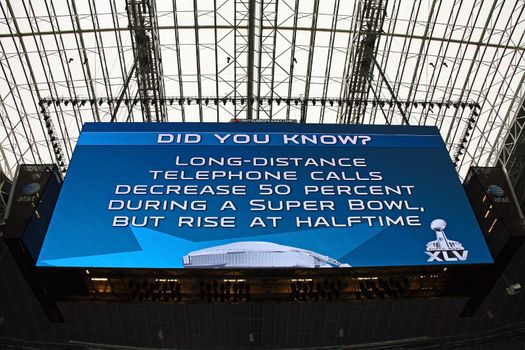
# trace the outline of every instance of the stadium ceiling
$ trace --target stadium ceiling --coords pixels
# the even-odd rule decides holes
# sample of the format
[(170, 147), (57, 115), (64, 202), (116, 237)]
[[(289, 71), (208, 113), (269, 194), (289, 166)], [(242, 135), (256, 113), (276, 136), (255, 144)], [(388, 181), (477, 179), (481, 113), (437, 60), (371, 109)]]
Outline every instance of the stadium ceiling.
[(66, 0), (9, 0), (0, 2), (0, 124), (0, 168), (11, 178), (18, 163), (62, 163), (66, 170), (83, 122), (114, 121), (226, 122), (232, 119), (288, 119), (309, 123), (341, 123), (434, 125), (439, 128), (460, 175), (464, 176), (470, 165), (489, 166), (510, 160), (522, 134), (525, 87), (525, 2), (465, 0), (446, 1), (248, 0), (187, 0), (183, 1), (125, 0), (84, 1)]

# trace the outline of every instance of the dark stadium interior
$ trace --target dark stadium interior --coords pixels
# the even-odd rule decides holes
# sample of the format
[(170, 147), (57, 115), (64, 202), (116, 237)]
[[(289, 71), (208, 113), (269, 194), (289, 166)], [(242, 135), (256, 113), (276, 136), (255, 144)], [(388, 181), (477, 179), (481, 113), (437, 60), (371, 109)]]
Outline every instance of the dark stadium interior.
[[(65, 319), (65, 323), (50, 323), (46, 317), (4, 244), (0, 243), (2, 253), (1, 277), (2, 343), (22, 346), (47, 348), (52, 342), (57, 349), (69, 343), (72, 348), (89, 348), (88, 343), (130, 345), (151, 348), (308, 348), (349, 346), (347, 348), (390, 348), (398, 342), (398, 347), (411, 348), (438, 347), (460, 349), (481, 348), (485, 349), (522, 348), (525, 337), (525, 301), (521, 294), (511, 296), (506, 293), (507, 282), (501, 277), (488, 297), (473, 317), (459, 317), (467, 298), (442, 298), (411, 300), (366, 300), (350, 302), (258, 303), (231, 304), (225, 303), (199, 303), (189, 304), (145, 303), (63, 302), (59, 305)], [(525, 274), (525, 251), (523, 247), (504, 273), (508, 282), (523, 281)]]

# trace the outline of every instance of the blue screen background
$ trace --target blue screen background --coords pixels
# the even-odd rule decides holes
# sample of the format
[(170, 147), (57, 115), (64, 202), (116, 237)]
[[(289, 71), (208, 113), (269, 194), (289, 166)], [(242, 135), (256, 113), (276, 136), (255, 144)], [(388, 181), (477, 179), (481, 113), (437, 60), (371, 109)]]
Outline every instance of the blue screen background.
[[(432, 127), (405, 127), (324, 125), (228, 124), (205, 123), (193, 124), (158, 123), (152, 124), (93, 124), (85, 125), (75, 151), (38, 260), (37, 266), (141, 268), (183, 268), (182, 257), (193, 251), (235, 242), (264, 241), (310, 250), (356, 267), (491, 263), (492, 259), (451, 161), (437, 129)], [(300, 181), (246, 181), (219, 179), (213, 185), (247, 185), (248, 196), (181, 195), (177, 196), (115, 196), (116, 184), (212, 184), (206, 181), (183, 181), (153, 180), (148, 171), (153, 170), (183, 170), (190, 174), (199, 170), (263, 171), (296, 170)], [(373, 135), (373, 140), (365, 146), (303, 145), (284, 146), (277, 143), (268, 145), (218, 145), (207, 141), (197, 145), (155, 144), (158, 132), (176, 133), (185, 132), (209, 134), (215, 132), (250, 133), (271, 133), (278, 136), (282, 133), (352, 134)], [(327, 167), (224, 167), (218, 166), (177, 168), (174, 164), (175, 155), (185, 159), (193, 157), (255, 157), (366, 158), (367, 168)], [(422, 225), (417, 227), (397, 226), (383, 227), (360, 224), (347, 228), (322, 228), (296, 227), (295, 217), (335, 216), (339, 221), (354, 215), (396, 216), (419, 215)], [(108, 206), (109, 199), (143, 199), (206, 200), (209, 208), (204, 212), (109, 211)], [(414, 185), (415, 189), (412, 196), (324, 196), (320, 194), (304, 195), (304, 185), (349, 185)], [(429, 224), (438, 217), (447, 221), (447, 238), (460, 242), (468, 252), (467, 261), (429, 262), (424, 246), (437, 238)], [(316, 212), (299, 209), (275, 212), (249, 211), (249, 201), (255, 198), (269, 200), (330, 200), (335, 202), (337, 211)], [(345, 210), (347, 199), (406, 200), (414, 205), (424, 207), (424, 211), (373, 211), (351, 212)], [(236, 228), (180, 228), (175, 225), (179, 216), (236, 216)], [(336, 180), (314, 181), (309, 178), (310, 171), (361, 172), (380, 171), (385, 179), (380, 181), (354, 182)], [(167, 218), (157, 227), (111, 227), (114, 215), (163, 215)], [(258, 187), (261, 183), (286, 184), (292, 187), (292, 194), (287, 196), (260, 196)], [(283, 216), (277, 228), (248, 227), (254, 216)], [(238, 210), (219, 211), (225, 200), (232, 200)]]

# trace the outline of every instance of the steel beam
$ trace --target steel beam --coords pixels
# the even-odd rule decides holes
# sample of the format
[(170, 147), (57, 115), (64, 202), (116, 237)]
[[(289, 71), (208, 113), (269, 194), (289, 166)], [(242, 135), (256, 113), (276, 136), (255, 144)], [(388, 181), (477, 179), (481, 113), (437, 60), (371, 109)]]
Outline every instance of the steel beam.
[[(343, 99), (358, 100), (364, 100), (368, 99), (370, 88), (370, 82), (373, 76), (375, 57), (377, 53), (379, 38), (381, 34), (385, 16), (386, 5), (385, 1), (366, 0), (360, 2), (360, 6), (356, 6), (356, 12), (354, 12), (354, 18), (357, 22), (356, 42), (352, 43), (354, 46), (354, 53), (348, 78), (348, 87)], [(342, 119), (343, 123), (361, 123), (366, 107), (361, 104), (354, 105), (348, 104)]]
[(126, 4), (127, 12), (130, 23), (130, 30), (132, 34), (134, 50), (133, 50), (136, 63), (136, 72), (139, 88), (139, 95), (141, 98), (141, 106), (145, 121), (163, 121), (167, 120), (167, 114), (165, 105), (159, 101), (163, 101), (165, 95), (161, 59), (161, 55), (159, 39), (159, 32), (156, 17), (155, 1), (149, 0), (128, 0)]
[[(401, 33), (392, 33), (387, 32), (380, 34), (384, 37), (403, 38), (409, 38), (417, 40), (421, 40), (465, 44), (476, 46), (485, 46), (495, 48), (504, 48), (504, 45), (479, 41), (470, 41), (466, 42), (458, 39)], [(68, 30), (59, 30), (56, 34), (68, 34), (80, 33), (85, 34), (92, 33), (122, 31), (128, 31), (136, 28), (130, 27), (119, 27), (117, 28), (111, 28), (83, 29), (82, 31)], [(312, 28), (308, 27), (278, 26), (280, 27), (270, 26), (263, 26), (264, 30), (295, 31), (312, 31)], [(177, 28), (181, 30), (187, 29), (194, 30), (195, 25), (160, 25), (157, 30), (173, 30)], [(199, 25), (199, 29), (221, 29), (232, 30), (231, 25)], [(336, 33), (347, 34), (351, 34), (355, 31), (346, 29), (337, 29)], [(14, 36), (19, 37), (32, 36), (30, 32), (13, 33)], [(40, 31), (35, 34), (44, 36), (51, 35), (56, 35), (51, 31)], [(507, 48), (513, 50), (525, 50), (525, 46), (512, 45)], [(331, 28), (316, 28), (316, 32), (331, 32)], [(13, 37), (9, 34), (0, 34), (0, 39)], [(248, 30), (248, 26), (239, 26), (238, 29), (243, 29)]]
[(250, 101), (253, 97), (254, 78), (255, 46), (255, 24), (256, 20), (255, 16), (256, 12), (256, 0), (249, 0), (248, 9), (248, 44), (247, 67), (247, 91), (246, 96), (247, 100), (246, 103), (247, 119), (253, 119), (253, 108)]

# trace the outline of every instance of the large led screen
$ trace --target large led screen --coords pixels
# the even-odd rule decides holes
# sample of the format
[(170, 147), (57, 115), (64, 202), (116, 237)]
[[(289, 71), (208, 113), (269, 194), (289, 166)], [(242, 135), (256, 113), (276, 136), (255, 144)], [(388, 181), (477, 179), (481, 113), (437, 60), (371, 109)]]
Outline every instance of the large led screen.
[(491, 257), (438, 130), (433, 127), (371, 126), (256, 123), (149, 123), (103, 124), (89, 123), (83, 127), (38, 260), (37, 266), (76, 267), (140, 268), (328, 268), (492, 263)]

